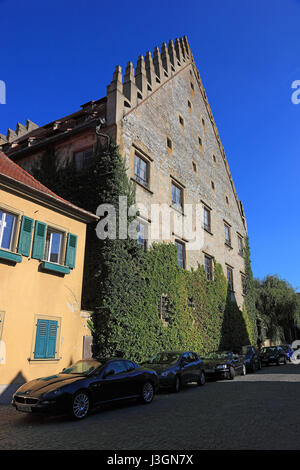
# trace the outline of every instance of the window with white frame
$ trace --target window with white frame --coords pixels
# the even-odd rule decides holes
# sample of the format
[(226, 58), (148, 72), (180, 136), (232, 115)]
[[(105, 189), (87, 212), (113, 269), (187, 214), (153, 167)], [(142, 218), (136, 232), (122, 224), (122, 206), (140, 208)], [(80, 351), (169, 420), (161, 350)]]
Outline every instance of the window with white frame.
[(0, 209), (0, 247), (1, 249), (12, 250), (14, 238), (15, 230), (16, 226), (17, 216), (11, 213), (4, 211)]
[(64, 237), (64, 233), (52, 228), (48, 227), (47, 230), (45, 245), (44, 256), (45, 261), (61, 264), (62, 260), (63, 242)]

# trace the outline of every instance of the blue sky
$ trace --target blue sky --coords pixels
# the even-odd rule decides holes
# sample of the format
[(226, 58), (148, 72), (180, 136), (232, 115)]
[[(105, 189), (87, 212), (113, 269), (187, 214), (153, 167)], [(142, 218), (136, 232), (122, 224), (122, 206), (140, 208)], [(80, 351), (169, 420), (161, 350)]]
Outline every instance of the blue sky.
[(247, 218), (251, 249), (252, 267), (255, 276), (262, 278), (268, 274), (277, 274), (300, 291), (300, 250), (299, 246), (300, 162), (299, 153), (300, 125), (300, 106), (292, 103), (292, 82), (300, 79), (300, 0), (226, 0), (161, 1), (142, 2), (134, 0), (109, 2), (68, 0), (22, 1), (0, 0), (1, 30), (1, 55), (0, 80), (5, 81), (7, 89), (7, 103), (0, 106), (0, 132), (5, 134), (8, 127), (15, 129), (17, 121), (25, 123), (28, 118), (41, 125), (77, 110), (82, 103), (105, 96), (115, 65), (120, 64), (124, 69), (128, 60), (136, 61), (138, 56), (171, 39), (187, 35), (198, 68), (219, 130), (239, 197), (243, 202)]

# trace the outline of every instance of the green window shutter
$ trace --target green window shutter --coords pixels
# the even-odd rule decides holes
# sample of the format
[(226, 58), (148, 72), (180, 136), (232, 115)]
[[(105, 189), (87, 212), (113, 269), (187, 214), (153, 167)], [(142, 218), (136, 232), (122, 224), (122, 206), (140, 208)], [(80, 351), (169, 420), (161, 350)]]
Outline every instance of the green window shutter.
[(18, 253), (24, 256), (29, 256), (30, 252), (32, 234), (33, 224), (33, 219), (30, 218), (23, 215), (20, 231), (18, 246)]
[(48, 327), (48, 321), (39, 319), (37, 322), (36, 339), (36, 341), (34, 355), (35, 358), (46, 358), (47, 347)]
[(36, 221), (35, 228), (33, 245), (32, 254), (32, 258), (42, 260), (44, 257), (44, 250), (46, 234), (46, 224), (38, 221)]
[(34, 358), (39, 359), (55, 358), (56, 352), (57, 335), (58, 323), (57, 321), (38, 319), (37, 321), (36, 340), (34, 354)]
[(65, 265), (72, 269), (75, 268), (76, 255), (77, 241), (77, 236), (73, 234), (69, 233), (68, 236), (67, 243), (66, 256)]

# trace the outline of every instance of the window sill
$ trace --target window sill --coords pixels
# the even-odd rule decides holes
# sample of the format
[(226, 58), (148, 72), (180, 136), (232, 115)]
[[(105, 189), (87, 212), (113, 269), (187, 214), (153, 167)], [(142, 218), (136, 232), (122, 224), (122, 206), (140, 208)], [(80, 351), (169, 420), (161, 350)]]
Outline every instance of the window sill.
[(18, 263), (22, 262), (22, 256), (18, 254), (13, 252), (0, 249), (0, 259), (5, 259), (3, 260), (9, 261), (14, 263)]
[(204, 231), (205, 231), (211, 235), (213, 235), (213, 234), (209, 228), (203, 227)]
[(57, 273), (64, 274), (69, 274), (71, 269), (65, 266), (49, 262), (44, 261), (43, 263), (42, 261), (41, 267), (43, 270), (50, 271)]
[(61, 360), (61, 357), (57, 357), (59, 358), (28, 358), (28, 362), (57, 362)]
[(180, 214), (180, 215), (185, 216), (184, 211), (183, 213), (183, 209), (178, 206), (176, 206), (172, 204), (171, 203), (170, 208), (172, 208), (173, 209)]
[(226, 242), (225, 243), (225, 247), (226, 245), (229, 249), (233, 249), (232, 245)]
[(136, 179), (132, 177), (131, 176), (131, 180), (141, 187), (147, 191), (151, 194), (153, 194), (153, 193), (149, 188), (149, 187), (140, 182)]

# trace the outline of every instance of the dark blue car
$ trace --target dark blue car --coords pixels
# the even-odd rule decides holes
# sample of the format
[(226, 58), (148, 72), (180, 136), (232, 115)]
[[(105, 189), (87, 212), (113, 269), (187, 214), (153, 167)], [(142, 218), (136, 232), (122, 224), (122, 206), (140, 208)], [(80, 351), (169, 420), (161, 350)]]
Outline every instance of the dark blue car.
[(287, 344), (282, 344), (284, 345), (280, 345), (281, 349), (283, 349), (283, 350), (286, 354), (289, 361), (291, 361), (291, 357), (294, 352), (294, 351), (291, 347), (291, 346)]

